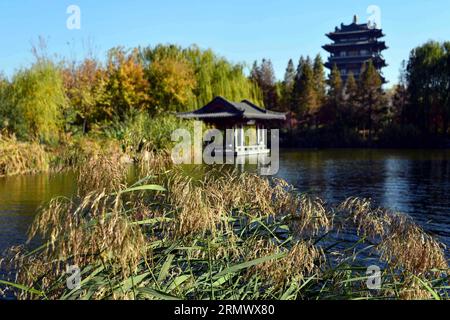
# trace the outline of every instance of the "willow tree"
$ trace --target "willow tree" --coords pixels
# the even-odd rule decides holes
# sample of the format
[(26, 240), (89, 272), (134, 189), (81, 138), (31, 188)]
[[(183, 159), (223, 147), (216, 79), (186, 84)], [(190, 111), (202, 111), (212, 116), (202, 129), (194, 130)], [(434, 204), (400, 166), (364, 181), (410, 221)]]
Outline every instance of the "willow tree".
[(231, 63), (226, 59), (216, 55), (213, 51), (209, 50), (204, 51), (195, 46), (185, 50), (187, 56), (193, 65), (197, 82), (197, 86), (195, 90), (195, 94), (196, 98), (193, 104), (195, 109), (209, 102), (216, 96), (222, 96), (230, 100), (237, 101), (247, 99), (252, 101), (257, 104), (264, 105), (262, 93), (258, 86), (246, 77), (244, 70), (244, 65)]
[(31, 68), (22, 70), (16, 73), (12, 80), (9, 97), (8, 105), (11, 113), (10, 126), (15, 133), (21, 138), (30, 139), (37, 139), (47, 142), (52, 142), (57, 140), (62, 126), (62, 116), (63, 110), (67, 105), (67, 100), (64, 90), (62, 74), (60, 70), (54, 63), (47, 59), (39, 59)]
[[(244, 72), (244, 66), (240, 64), (234, 64), (221, 57), (217, 56), (212, 50), (203, 50), (195, 46), (184, 48), (173, 45), (159, 45), (153, 48), (151, 47), (141, 49), (144, 64), (148, 74), (151, 75), (151, 70), (154, 65), (167, 60), (174, 64), (179, 63), (183, 64), (186, 69), (191, 69), (191, 81), (185, 76), (184, 86), (177, 86), (175, 82), (170, 82), (172, 86), (171, 90), (174, 95), (178, 95), (192, 91), (191, 98), (184, 101), (176, 108), (179, 110), (192, 110), (200, 107), (208, 103), (216, 96), (222, 96), (228, 99), (237, 101), (245, 99), (249, 99), (256, 103), (262, 103), (262, 94), (258, 87), (247, 78)], [(159, 106), (165, 110), (171, 110), (165, 101)], [(151, 83), (152, 79), (150, 76), (149, 80)]]
[(9, 89), (10, 86), (6, 78), (1, 74), (0, 75), (0, 134), (2, 130), (7, 130), (9, 126), (9, 120), (8, 113), (9, 115), (8, 100), (9, 102), (8, 95), (10, 90)]

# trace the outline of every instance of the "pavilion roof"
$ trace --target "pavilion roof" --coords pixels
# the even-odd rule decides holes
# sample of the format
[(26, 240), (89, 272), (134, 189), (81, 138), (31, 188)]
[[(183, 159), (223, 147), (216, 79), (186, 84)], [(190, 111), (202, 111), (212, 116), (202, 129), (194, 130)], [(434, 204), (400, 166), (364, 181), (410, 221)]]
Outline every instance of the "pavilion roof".
[(221, 97), (216, 97), (209, 103), (200, 109), (192, 112), (178, 113), (177, 116), (183, 119), (206, 119), (210, 120), (227, 118), (247, 120), (286, 120), (286, 114), (267, 110), (257, 106), (248, 100), (244, 100), (240, 102), (233, 102)]

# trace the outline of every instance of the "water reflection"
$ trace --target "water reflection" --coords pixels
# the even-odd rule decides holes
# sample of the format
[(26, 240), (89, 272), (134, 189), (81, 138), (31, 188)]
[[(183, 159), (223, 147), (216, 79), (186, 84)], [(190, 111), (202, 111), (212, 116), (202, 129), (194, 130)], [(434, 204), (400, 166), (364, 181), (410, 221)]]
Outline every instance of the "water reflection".
[(69, 196), (75, 192), (75, 180), (73, 174), (69, 173), (51, 175), (47, 174), (19, 176), (4, 178), (0, 178), (0, 255), (7, 248), (11, 246), (23, 244), (26, 240), (26, 234), (39, 206), (40, 206), (55, 196), (59, 195), (64, 196)]

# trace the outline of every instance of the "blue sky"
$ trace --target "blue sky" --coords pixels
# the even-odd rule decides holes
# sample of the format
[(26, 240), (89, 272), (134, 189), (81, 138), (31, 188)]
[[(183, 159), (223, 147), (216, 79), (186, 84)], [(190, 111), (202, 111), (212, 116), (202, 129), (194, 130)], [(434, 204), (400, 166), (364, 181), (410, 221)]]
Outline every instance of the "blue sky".
[[(448, 0), (337, 0), (308, 1), (294, 0), (153, 0), (69, 0), (0, 0), (0, 68), (8, 77), (17, 69), (28, 65), (32, 62), (31, 45), (41, 36), (47, 40), (49, 52), (71, 58), (82, 59), (89, 47), (98, 58), (103, 58), (106, 51), (113, 46), (123, 45), (127, 47), (153, 45), (160, 43), (175, 43), (185, 46), (196, 43), (203, 48), (210, 48), (234, 62), (244, 62), (250, 65), (256, 59), (271, 58), (278, 78), (282, 78), (289, 58), (297, 62), (301, 55), (314, 55), (320, 52), (325, 60), (328, 55), (320, 47), (329, 41), (325, 34), (341, 23), (350, 23), (354, 14), (358, 14), (362, 22), (368, 19), (367, 9), (369, 5), (377, 5), (381, 10), (381, 21), (389, 48), (384, 54), (389, 66), (383, 72), (391, 84), (397, 81), (401, 60), (407, 59), (411, 49), (430, 39), (442, 41), (450, 39), (450, 5)], [(66, 29), (66, 21), (69, 16), (66, 12), (67, 7), (73, 4), (81, 8), (81, 30), (70, 30)]]

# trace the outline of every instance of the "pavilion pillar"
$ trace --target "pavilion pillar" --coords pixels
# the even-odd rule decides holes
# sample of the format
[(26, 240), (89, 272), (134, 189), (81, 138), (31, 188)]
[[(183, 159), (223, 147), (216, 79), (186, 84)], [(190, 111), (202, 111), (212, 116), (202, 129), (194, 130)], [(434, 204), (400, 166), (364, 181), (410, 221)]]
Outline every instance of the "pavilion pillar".
[(265, 130), (264, 125), (260, 125), (260, 143), (265, 149), (266, 147), (265, 136), (266, 128)]
[(233, 126), (234, 140), (234, 145), (233, 143), (234, 149), (233, 151), (236, 152), (238, 151), (239, 143), (239, 139), (237, 126), (235, 126), (237, 125)]
[(258, 123), (256, 126), (256, 134), (257, 140), (256, 142), (258, 146), (259, 146), (261, 142), (260, 135), (260, 126)]

